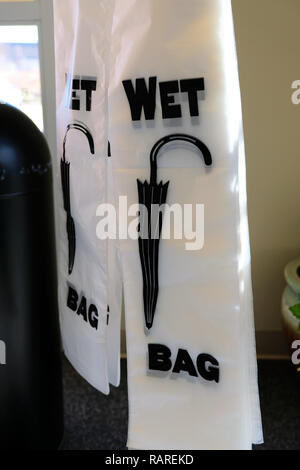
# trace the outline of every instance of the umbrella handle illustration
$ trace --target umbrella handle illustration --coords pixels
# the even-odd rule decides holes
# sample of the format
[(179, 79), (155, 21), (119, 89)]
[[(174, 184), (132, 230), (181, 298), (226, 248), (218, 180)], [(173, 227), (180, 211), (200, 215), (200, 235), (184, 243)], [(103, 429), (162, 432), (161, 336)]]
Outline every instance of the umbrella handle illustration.
[(154, 319), (159, 291), (158, 265), (159, 263), (159, 246), (162, 227), (162, 213), (155, 214), (156, 222), (152, 213), (152, 207), (156, 205), (161, 207), (166, 203), (169, 183), (157, 182), (157, 161), (158, 155), (163, 146), (174, 141), (183, 141), (194, 145), (202, 152), (204, 163), (208, 166), (212, 165), (212, 157), (210, 152), (206, 145), (198, 139), (192, 136), (184, 134), (173, 134), (161, 138), (153, 147), (150, 153), (150, 162), (151, 168), (150, 183), (137, 180), (139, 199), (139, 203), (145, 206), (149, 214), (151, 214), (151, 222), (142, 216), (140, 223), (140, 227), (147, 236), (139, 236), (139, 248), (143, 279), (143, 293), (144, 309), (145, 325), (148, 331), (152, 328)]
[(77, 130), (83, 133), (86, 137), (88, 141), (91, 154), (94, 155), (95, 151), (94, 146), (94, 141), (92, 135), (87, 127), (83, 123), (77, 122), (73, 122), (68, 125), (66, 131), (64, 138), (63, 145), (63, 156), (61, 160), (61, 178), (63, 194), (64, 208), (67, 214), (66, 231), (67, 231), (68, 241), (69, 255), (68, 268), (69, 275), (72, 273), (74, 265), (75, 260), (76, 248), (76, 233), (74, 221), (71, 214), (70, 187), (70, 163), (66, 159), (66, 147), (67, 137), (70, 130), (73, 129)]
[(157, 160), (159, 152), (162, 148), (164, 146), (169, 143), (176, 141), (183, 141), (188, 142), (194, 145), (202, 152), (205, 164), (208, 166), (212, 165), (212, 157), (210, 152), (207, 146), (201, 141), (195, 137), (185, 134), (172, 134), (162, 138), (158, 141), (156, 143), (153, 147), (150, 154), (151, 173), (150, 180), (150, 184), (157, 184)]
[(64, 138), (63, 145), (63, 161), (66, 161), (66, 144), (69, 131), (72, 129), (78, 130), (84, 134), (87, 138), (89, 145), (91, 154), (94, 155), (95, 152), (94, 147), (94, 141), (92, 135), (90, 131), (86, 125), (78, 121), (79, 122), (75, 121), (72, 123), (68, 124)]

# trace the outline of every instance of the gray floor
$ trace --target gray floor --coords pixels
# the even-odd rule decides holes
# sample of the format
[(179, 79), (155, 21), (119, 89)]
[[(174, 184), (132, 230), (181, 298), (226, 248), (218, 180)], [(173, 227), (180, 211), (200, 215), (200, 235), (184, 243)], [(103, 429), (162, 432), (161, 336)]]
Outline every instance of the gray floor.
[[(125, 449), (127, 429), (127, 395), (126, 372), (126, 361), (122, 361), (122, 379), (120, 388), (111, 390), (111, 395), (107, 397), (99, 393), (85, 382), (74, 370), (68, 362), (64, 359), (65, 413), (65, 433), (64, 450), (118, 450)], [(288, 361), (259, 361), (259, 381), (265, 440), (265, 444), (256, 450), (300, 450), (300, 376)]]

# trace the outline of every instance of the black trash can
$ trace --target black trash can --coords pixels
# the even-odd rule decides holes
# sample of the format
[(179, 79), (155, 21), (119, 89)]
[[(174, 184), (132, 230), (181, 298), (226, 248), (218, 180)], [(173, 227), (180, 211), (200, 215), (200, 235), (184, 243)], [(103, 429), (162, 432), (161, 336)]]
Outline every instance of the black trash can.
[(57, 295), (57, 279), (51, 158), (45, 138), (31, 120), (18, 110), (7, 105), (0, 104), (0, 279), (0, 341), (6, 357), (0, 361), (0, 449), (58, 449), (63, 438), (63, 411), (61, 361)]

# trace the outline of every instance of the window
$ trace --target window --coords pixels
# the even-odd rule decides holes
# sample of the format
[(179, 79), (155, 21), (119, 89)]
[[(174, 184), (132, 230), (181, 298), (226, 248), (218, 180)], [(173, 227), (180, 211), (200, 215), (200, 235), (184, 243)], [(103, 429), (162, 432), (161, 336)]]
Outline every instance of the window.
[(38, 26), (34, 25), (0, 26), (0, 68), (1, 72), (0, 79), (0, 100), (16, 107), (20, 109), (32, 119), (39, 128), (43, 131), (43, 114), (40, 75), (39, 44)]
[(11, 104), (17, 107), (27, 114), (46, 135), (50, 148), (54, 153), (56, 148), (55, 91), (54, 39), (53, 14), (53, 0), (28, 0), (18, 1), (14, 0), (6, 1), (0, 0), (0, 100)]

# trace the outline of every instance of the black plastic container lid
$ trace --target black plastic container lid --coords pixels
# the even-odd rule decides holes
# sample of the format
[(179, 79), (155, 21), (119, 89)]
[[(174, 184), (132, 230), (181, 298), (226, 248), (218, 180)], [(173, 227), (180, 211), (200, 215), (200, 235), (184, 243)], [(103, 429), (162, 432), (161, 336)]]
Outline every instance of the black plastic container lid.
[(30, 119), (20, 111), (9, 105), (0, 103), (0, 198), (10, 197), (25, 194), (42, 190), (45, 184), (51, 177), (51, 158), (48, 146), (44, 136)]

